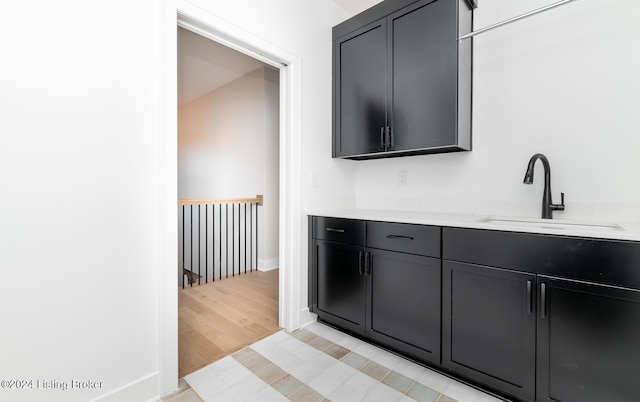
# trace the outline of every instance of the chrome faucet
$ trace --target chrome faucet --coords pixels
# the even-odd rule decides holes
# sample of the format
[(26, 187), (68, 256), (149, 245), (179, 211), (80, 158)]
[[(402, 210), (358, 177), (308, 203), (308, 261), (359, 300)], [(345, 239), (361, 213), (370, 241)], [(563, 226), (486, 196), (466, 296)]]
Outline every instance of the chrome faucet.
[(550, 166), (547, 158), (543, 154), (537, 153), (530, 158), (524, 179), (524, 184), (533, 184), (534, 166), (536, 161), (539, 160), (542, 162), (544, 169), (544, 189), (542, 203), (542, 219), (552, 219), (552, 211), (565, 211), (564, 198), (564, 193), (561, 193), (561, 204), (553, 204), (551, 193), (551, 177)]

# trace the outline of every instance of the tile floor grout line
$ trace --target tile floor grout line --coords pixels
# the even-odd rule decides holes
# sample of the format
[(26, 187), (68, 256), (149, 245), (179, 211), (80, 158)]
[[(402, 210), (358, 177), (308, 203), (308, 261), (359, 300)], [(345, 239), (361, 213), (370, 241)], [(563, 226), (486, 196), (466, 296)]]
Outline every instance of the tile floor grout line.
[[(257, 372), (252, 370), (244, 365), (243, 362), (251, 358), (244, 359), (240, 362), (235, 355), (235, 353), (230, 356), (248, 370), (268, 386), (275, 390), (281, 395), (288, 399), (294, 394), (299, 391), (306, 386), (308, 386), (306, 383), (297, 378), (287, 371), (286, 371), (272, 361), (253, 349), (249, 346), (248, 346), (240, 350), (242, 351), (248, 349), (252, 351), (266, 360), (271, 364), (277, 367), (286, 373), (280, 377), (272, 382), (268, 384), (264, 379), (257, 375)], [(286, 395), (279, 390), (272, 386), (274, 384), (288, 375), (296, 381), (301, 382), (301, 385), (294, 389)], [(323, 395), (318, 392), (323, 398), (327, 399), (327, 396)]]
[(408, 393), (406, 392), (410, 392), (409, 391), (414, 384), (416, 384), (417, 381), (414, 379), (412, 379), (412, 383), (409, 386), (404, 393), (405, 395), (410, 396), (406, 394)]
[[(388, 367), (383, 365), (376, 362), (372, 359), (366, 358), (368, 359), (361, 367), (356, 369), (358, 371), (368, 376), (374, 380), (380, 383), (384, 384), (390, 388), (414, 400), (416, 399), (406, 394), (417, 381), (416, 379), (409, 378), (398, 372)], [(388, 377), (392, 373), (396, 373), (410, 379), (412, 382), (403, 393), (394, 387), (384, 383), (383, 380)], [(387, 371), (383, 377), (379, 379), (379, 380), (372, 376), (368, 373), (363, 372), (361, 369), (367, 366), (370, 362), (383, 368)], [(302, 341), (303, 342), (309, 344), (310, 341), (317, 338), (321, 338), (331, 343), (324, 349), (319, 349), (312, 345), (309, 345), (322, 352), (326, 353), (326, 350), (333, 345), (339, 345), (319, 335), (307, 330), (302, 329), (295, 332), (301, 331), (305, 331), (314, 334), (315, 336), (311, 338), (306, 342)], [(439, 394), (438, 399), (434, 402), (438, 402), (444, 394), (436, 390), (432, 390)], [(345, 356), (350, 353), (354, 353), (360, 356), (362, 356), (350, 349), (344, 348), (349, 351)], [(335, 360), (342, 361), (342, 358)]]
[[(325, 402), (331, 399), (338, 401), (349, 396), (365, 400), (372, 395), (381, 393), (397, 399), (437, 402), (457, 402), (454, 398), (427, 385), (433, 383), (427, 372), (429, 368), (422, 366), (410, 367), (380, 352), (385, 351), (372, 344), (372, 348), (360, 347), (371, 344), (356, 342), (348, 338), (338, 336), (339, 333), (314, 327), (319, 333), (304, 328), (290, 333), (282, 331), (242, 349), (230, 355), (234, 364), (229, 366), (225, 363), (221, 367), (241, 367), (251, 374), (249, 386), (256, 386), (255, 379), (261, 380), (263, 396), (272, 393), (272, 398), (282, 398), (293, 401), (299, 400)], [(329, 370), (341, 370), (345, 374), (332, 378)], [(225, 371), (218, 371), (215, 377), (225, 382)], [(206, 373), (201, 373), (195, 388), (191, 387), (195, 393)], [(297, 370), (302, 364), (309, 365), (309, 369)], [(326, 380), (335, 381), (335, 385), (322, 384)], [(226, 390), (230, 395), (239, 391)], [(461, 402), (471, 400), (462, 396)], [(306, 380), (294, 376), (293, 371)], [(361, 350), (364, 356), (355, 350)], [(248, 396), (246, 388), (243, 392)], [(237, 383), (242, 388), (242, 383)]]
[[(333, 356), (326, 352), (331, 346), (335, 345), (339, 345), (320, 335), (316, 334), (311, 331), (308, 331), (303, 329), (294, 332), (292, 334), (294, 338), (309, 346), (310, 346), (319, 351), (340, 362), (343, 359), (337, 359)], [(389, 368), (385, 366), (381, 365), (373, 360), (366, 358), (368, 359), (357, 371), (362, 373), (368, 376), (374, 380), (398, 392), (403, 395), (409, 396), (393, 387), (383, 383), (382, 380), (387, 376), (394, 371)], [(360, 370), (361, 368), (365, 367), (370, 363), (375, 364), (385, 369), (386, 371), (385, 375), (382, 378), (378, 379)], [(321, 349), (310, 343), (310, 342), (319, 338), (324, 341), (328, 342), (328, 345), (324, 348)], [(308, 338), (306, 341), (301, 339), (294, 334), (302, 331), (306, 331), (304, 332), (315, 335), (310, 338), (306, 335), (302, 336), (304, 338)], [(351, 350), (347, 348), (343, 348), (348, 351), (346, 355), (350, 353), (354, 353), (360, 356), (362, 356)], [(317, 393), (322, 396), (328, 400), (328, 395), (324, 395), (319, 392)], [(293, 395), (293, 394), (301, 389), (305, 384), (298, 389), (290, 394), (289, 396)], [(247, 347), (244, 349), (249, 349), (254, 350), (251, 347)], [(256, 353), (261, 354), (255, 350), (253, 351)], [(272, 364), (275, 364), (268, 359)], [(231, 356), (235, 359), (234, 355)], [(263, 380), (263, 382), (267, 382)], [(270, 386), (270, 384), (266, 384)], [(295, 378), (294, 376), (291, 377)]]
[[(367, 360), (361, 367), (356, 369), (358, 371), (381, 383), (387, 376), (393, 372), (404, 375), (388, 367), (382, 365), (376, 362), (372, 359), (365, 357)], [(360, 370), (361, 369), (371, 362), (378, 364), (385, 369), (389, 370), (381, 380), (377, 380), (373, 377), (365, 373)], [(409, 387), (405, 391), (400, 393), (410, 398), (416, 400), (407, 394), (413, 385), (416, 383), (433, 390), (435, 392), (439, 394), (435, 402), (439, 402), (443, 397), (448, 397), (453, 400), (452, 398), (442, 392), (433, 389), (423, 384), (418, 382), (417, 379), (410, 379), (413, 381)], [(294, 332), (305, 331), (311, 333), (315, 335), (312, 339), (319, 337), (326, 339), (320, 335), (313, 332), (313, 331), (301, 329)], [(350, 352), (347, 353), (354, 353), (360, 356), (363, 356), (350, 349), (344, 348)], [(389, 386), (391, 388), (399, 392), (398, 390), (393, 387)], [(332, 343), (338, 345), (332, 341), (328, 340)], [(337, 360), (342, 361), (342, 358)]]

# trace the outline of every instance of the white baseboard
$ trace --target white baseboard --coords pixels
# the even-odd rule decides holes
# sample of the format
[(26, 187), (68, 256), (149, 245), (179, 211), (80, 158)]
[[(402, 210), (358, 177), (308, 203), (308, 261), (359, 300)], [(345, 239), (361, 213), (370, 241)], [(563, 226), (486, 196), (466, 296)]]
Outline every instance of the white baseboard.
[(280, 259), (277, 258), (273, 259), (267, 259), (269, 260), (260, 259), (258, 262), (258, 270), (264, 272), (276, 269), (279, 267), (279, 260)]
[(151, 402), (156, 402), (162, 400), (158, 393), (159, 387), (159, 372), (154, 373), (111, 391), (93, 400), (93, 401), (98, 402), (142, 401)]
[(317, 321), (317, 314), (310, 312), (308, 306), (300, 311), (300, 324), (301, 322), (300, 328), (303, 328)]

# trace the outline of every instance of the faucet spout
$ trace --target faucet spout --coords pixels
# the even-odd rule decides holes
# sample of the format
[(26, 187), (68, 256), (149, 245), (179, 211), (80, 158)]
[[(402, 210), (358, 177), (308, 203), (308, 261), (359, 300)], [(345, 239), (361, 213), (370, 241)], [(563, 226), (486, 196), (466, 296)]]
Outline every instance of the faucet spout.
[(535, 164), (539, 159), (541, 161), (544, 169), (544, 188), (542, 202), (542, 219), (552, 219), (552, 212), (555, 210), (563, 211), (565, 209), (564, 200), (564, 193), (561, 193), (561, 204), (553, 204), (551, 193), (551, 174), (549, 161), (544, 154), (536, 153), (530, 158), (524, 178), (523, 183), (526, 184), (533, 184), (534, 168)]

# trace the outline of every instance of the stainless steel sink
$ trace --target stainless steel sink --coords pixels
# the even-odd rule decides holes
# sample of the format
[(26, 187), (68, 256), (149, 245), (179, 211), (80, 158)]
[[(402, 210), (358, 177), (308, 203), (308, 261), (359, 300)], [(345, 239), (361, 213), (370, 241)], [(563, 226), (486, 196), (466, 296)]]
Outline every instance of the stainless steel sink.
[(515, 218), (486, 217), (477, 221), (492, 226), (503, 227), (525, 228), (534, 229), (542, 229), (565, 230), (575, 232), (612, 232), (625, 230), (621, 226), (615, 223), (596, 223), (575, 221), (543, 219)]

